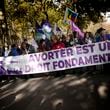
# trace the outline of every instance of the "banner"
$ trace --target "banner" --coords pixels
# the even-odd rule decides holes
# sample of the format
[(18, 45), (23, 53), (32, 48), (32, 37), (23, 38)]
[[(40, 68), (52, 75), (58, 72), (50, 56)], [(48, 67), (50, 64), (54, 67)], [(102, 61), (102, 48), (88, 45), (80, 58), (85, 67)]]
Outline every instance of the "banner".
[(8, 58), (2, 57), (0, 57), (0, 75), (17, 75), (28, 74), (32, 74), (48, 72), (63, 70), (74, 68), (82, 67), (86, 66), (97, 65), (101, 64), (110, 63), (110, 42), (106, 41), (105, 42), (95, 43), (83, 45), (79, 45), (75, 47), (72, 47), (55, 50), (38, 53), (24, 55), (12, 57), (6, 57)]

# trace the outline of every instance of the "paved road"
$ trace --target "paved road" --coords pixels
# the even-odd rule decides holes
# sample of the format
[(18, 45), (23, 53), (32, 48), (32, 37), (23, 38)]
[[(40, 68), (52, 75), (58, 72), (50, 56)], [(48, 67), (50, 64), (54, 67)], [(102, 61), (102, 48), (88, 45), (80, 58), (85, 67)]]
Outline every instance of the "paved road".
[[(98, 107), (104, 108), (100, 106), (103, 101), (103, 99), (101, 103), (99, 100), (98, 102), (99, 98), (97, 94), (97, 91), (95, 91), (95, 88), (102, 86), (102, 91), (103, 91), (104, 87), (101, 85), (109, 81), (110, 77), (105, 75), (101, 75), (99, 74), (97, 75), (86, 75), (82, 76), (72, 75), (67, 75), (64, 77), (46, 77), (32, 78), (27, 80), (21, 79), (19, 78), (14, 81), (12, 80), (9, 82), (2, 82), (0, 86), (0, 110), (97, 110), (99, 109), (102, 110)], [(104, 97), (106, 97), (103, 92), (102, 93), (101, 95)], [(96, 85), (98, 86), (93, 86)]]

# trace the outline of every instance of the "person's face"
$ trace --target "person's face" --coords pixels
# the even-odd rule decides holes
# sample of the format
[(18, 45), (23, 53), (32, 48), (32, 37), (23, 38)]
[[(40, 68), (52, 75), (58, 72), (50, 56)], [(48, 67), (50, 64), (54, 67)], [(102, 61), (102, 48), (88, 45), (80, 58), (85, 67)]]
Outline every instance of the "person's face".
[(69, 41), (70, 40), (70, 36), (67, 36), (66, 39), (66, 41)]
[(23, 42), (22, 46), (25, 50), (26, 47), (26, 44), (24, 43)]
[(101, 33), (101, 35), (105, 35), (106, 33), (106, 31), (104, 29)]
[(26, 40), (24, 40), (24, 43), (28, 43), (28, 41)]
[(56, 43), (57, 43), (57, 39), (54, 39), (53, 42)]
[(42, 46), (45, 46), (46, 45), (44, 40), (42, 43)]
[(86, 38), (89, 38), (89, 33), (86, 33)]
[(57, 37), (52, 37), (52, 39), (53, 43), (57, 43)]
[(18, 42), (16, 45), (17, 48), (20, 48), (20, 44)]

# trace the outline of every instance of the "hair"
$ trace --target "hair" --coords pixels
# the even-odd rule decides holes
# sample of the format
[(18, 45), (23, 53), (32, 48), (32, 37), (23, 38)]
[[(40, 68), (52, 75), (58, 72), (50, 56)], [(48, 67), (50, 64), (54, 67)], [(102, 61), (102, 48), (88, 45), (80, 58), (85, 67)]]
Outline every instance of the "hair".
[(60, 39), (57, 38), (59, 37), (55, 35), (53, 36), (52, 37), (52, 41), (55, 40), (59, 41)]
[(28, 40), (26, 39), (25, 37), (23, 40), (24, 42)]
[(16, 44), (12, 44), (11, 48), (17, 47), (16, 46)]
[(42, 38), (39, 42), (39, 44), (41, 44), (46, 41), (43, 39)]
[(26, 46), (26, 43), (22, 42), (21, 45), (21, 49), (24, 49), (23, 45), (25, 44)]

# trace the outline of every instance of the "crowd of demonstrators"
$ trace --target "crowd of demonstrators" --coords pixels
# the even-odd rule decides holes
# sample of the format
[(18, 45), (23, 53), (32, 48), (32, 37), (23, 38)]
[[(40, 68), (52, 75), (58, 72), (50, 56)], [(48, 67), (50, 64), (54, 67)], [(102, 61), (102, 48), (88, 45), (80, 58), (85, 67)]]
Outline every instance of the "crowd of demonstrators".
[(86, 44), (95, 43), (107, 40), (110, 40), (110, 36), (108, 33), (107, 35), (105, 31), (103, 28), (100, 32), (96, 32), (96, 34), (94, 35), (90, 32), (85, 32), (84, 36), (83, 38), (79, 37), (78, 33), (76, 32), (71, 33), (73, 34), (65, 35), (61, 35), (63, 36), (57, 35), (52, 35), (51, 39), (46, 38), (44, 39), (40, 39), (39, 43), (38, 44), (39, 49), (38, 49), (39, 51), (37, 52), (40, 52), (52, 50), (57, 49), (70, 47), (78, 45), (82, 45)]
[[(74, 46), (87, 44), (100, 42), (108, 40), (110, 40), (110, 34), (107, 33), (105, 29), (102, 28), (98, 29), (96, 33), (95, 34), (94, 36), (91, 32), (85, 32), (84, 36), (83, 38), (79, 36), (80, 35), (76, 32), (74, 32), (68, 35), (56, 35), (52, 34), (52, 35), (48, 40), (48, 36), (47, 38), (45, 34), (41, 39), (38, 40), (40, 41), (36, 41), (33, 43), (29, 43), (28, 39), (22, 39), (24, 40), (20, 43), (22, 44), (15, 43), (11, 45), (11, 48), (10, 46), (4, 47), (0, 46), (0, 56), (5, 56), (3, 57), (12, 56), (16, 56), (28, 54), (40, 52), (48, 51), (57, 49), (66, 48)], [(36, 46), (33, 46), (34, 43), (36, 43)]]
[(94, 35), (90, 32), (85, 32), (84, 36), (83, 38), (79, 37), (78, 33), (76, 32), (71, 33), (73, 34), (65, 35), (55, 35), (53, 34), (49, 40), (46, 36), (46, 35), (38, 41), (36, 41), (36, 44), (39, 46), (34, 47), (33, 45), (28, 43), (28, 39), (24, 39), (22, 43), (20, 45), (16, 43), (12, 44), (11, 47), (7, 46), (8, 47), (4, 47), (0, 46), (0, 56), (16, 56), (20, 55), (29, 54), (33, 53), (40, 52), (48, 51), (62, 48), (72, 47), (73, 46), (86, 44), (99, 42), (107, 40), (110, 40), (110, 36), (107, 32), (106, 34), (106, 30), (102, 28), (98, 29), (100, 30), (97, 30), (96, 34)]
[(110, 40), (110, 34), (107, 33), (105, 29), (102, 28), (98, 29), (96, 33), (95, 34), (94, 36), (91, 32), (86, 32), (85, 31), (84, 36), (83, 38), (79, 36), (77, 32), (73, 32), (72, 34), (66, 35), (54, 35), (54, 34), (49, 38), (45, 36), (47, 35), (43, 35), (43, 37), (37, 41), (35, 42), (37, 45), (36, 47), (32, 45), (33, 43), (29, 43), (28, 39), (23, 39), (23, 40), (20, 45), (17, 43), (15, 43), (10, 46), (4, 47), (0, 46), (0, 56), (16, 56), (21, 55), (34, 53), (48, 51), (57, 49), (70, 47), (78, 45), (82, 45), (86, 44), (95, 43), (103, 41)]
[(14, 43), (10, 46), (11, 47), (7, 46), (4, 48), (5, 47), (0, 47), (0, 56), (5, 56), (3, 57), (12, 56), (17, 56), (22, 55), (29, 54), (37, 52), (37, 50), (36, 52), (34, 46), (30, 45), (32, 44), (29, 44), (27, 39), (24, 39), (22, 43), (20, 45), (16, 43)]

